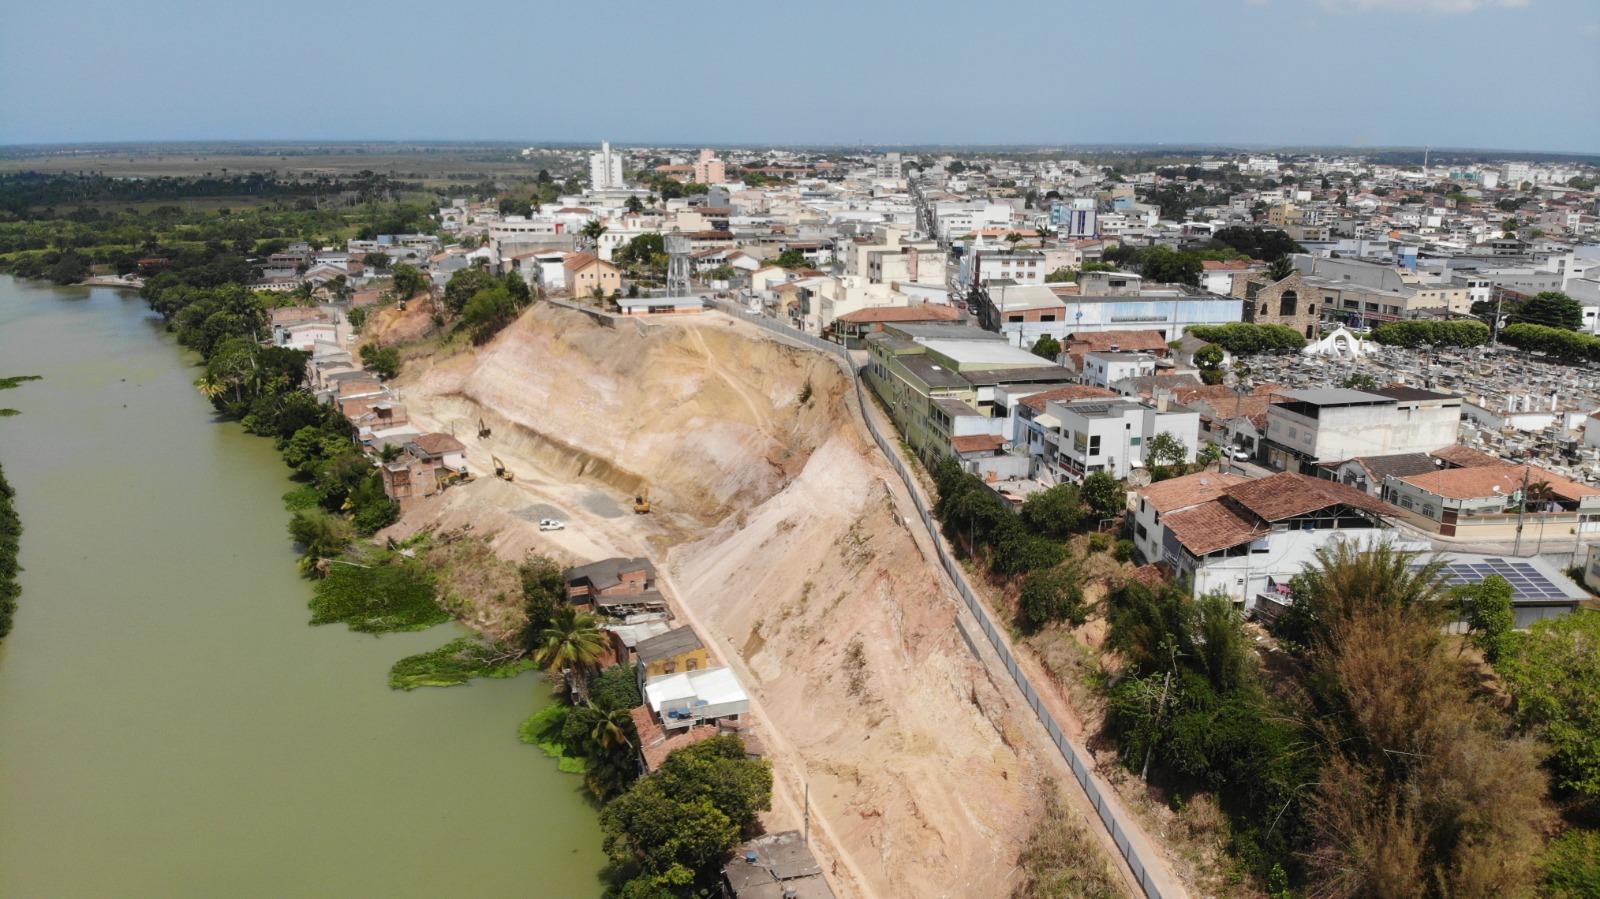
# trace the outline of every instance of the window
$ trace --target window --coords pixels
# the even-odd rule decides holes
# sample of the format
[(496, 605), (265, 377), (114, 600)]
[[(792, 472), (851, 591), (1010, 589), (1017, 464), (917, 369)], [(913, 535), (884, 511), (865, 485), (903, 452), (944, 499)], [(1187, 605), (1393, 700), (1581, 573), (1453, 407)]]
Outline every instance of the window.
[(1096, 435), (1089, 438), (1088, 451), (1090, 455), (1095, 455), (1099, 453), (1101, 440), (1100, 436)]
[(1297, 313), (1298, 297), (1296, 291), (1290, 290), (1285, 290), (1280, 297), (1280, 315), (1286, 317), (1294, 317)]

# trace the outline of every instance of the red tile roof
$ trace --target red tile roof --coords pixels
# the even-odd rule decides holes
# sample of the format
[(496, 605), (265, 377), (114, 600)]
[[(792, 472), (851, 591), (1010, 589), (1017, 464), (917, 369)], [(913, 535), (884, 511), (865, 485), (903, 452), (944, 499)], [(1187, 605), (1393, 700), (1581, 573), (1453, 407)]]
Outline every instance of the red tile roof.
[(1166, 356), (1170, 351), (1169, 346), (1158, 332), (1150, 330), (1110, 330), (1097, 332), (1077, 332), (1067, 335), (1065, 343), (1069, 350), (1103, 351), (1115, 346), (1121, 351), (1134, 352), (1149, 352), (1159, 356)]
[(952, 307), (935, 304), (922, 304), (913, 306), (890, 306), (865, 308), (838, 316), (837, 320), (849, 323), (952, 321), (959, 318), (959, 312)]
[(993, 435), (973, 435), (952, 438), (952, 445), (955, 451), (960, 454), (979, 452), (992, 452), (997, 450), (1006, 443), (1002, 437)]
[(1224, 492), (1232, 501), (1269, 523), (1303, 515), (1335, 505), (1344, 505), (1386, 515), (1393, 511), (1389, 506), (1354, 487), (1301, 474), (1285, 472), (1229, 488)]
[(1042, 412), (1050, 401), (1068, 402), (1081, 399), (1112, 397), (1119, 396), (1115, 391), (1090, 385), (1069, 385), (1062, 387), (1044, 391), (1024, 398), (1021, 403), (1037, 412)]
[(1454, 467), (1461, 468), (1504, 464), (1503, 460), (1460, 444), (1453, 444), (1429, 454), (1434, 457), (1442, 460)]
[(1163, 517), (1162, 524), (1186, 548), (1197, 557), (1253, 540), (1270, 533), (1270, 528), (1259, 524), (1235, 510), (1220, 497)]
[(412, 442), (425, 452), (431, 455), (442, 455), (454, 452), (462, 452), (466, 449), (458, 439), (448, 433), (430, 433), (419, 436)]
[(1239, 475), (1209, 471), (1204, 471), (1155, 483), (1137, 490), (1136, 494), (1162, 513), (1173, 512), (1214, 499), (1224, 494), (1229, 487), (1248, 482), (1249, 478)]
[(1399, 478), (1403, 481), (1433, 494), (1450, 499), (1474, 499), (1500, 495), (1508, 498), (1522, 489), (1524, 478), (1530, 486), (1541, 483), (1548, 486), (1550, 494), (1558, 498), (1574, 501), (1590, 496), (1600, 495), (1600, 490), (1574, 481), (1536, 466), (1500, 464), (1448, 469)]

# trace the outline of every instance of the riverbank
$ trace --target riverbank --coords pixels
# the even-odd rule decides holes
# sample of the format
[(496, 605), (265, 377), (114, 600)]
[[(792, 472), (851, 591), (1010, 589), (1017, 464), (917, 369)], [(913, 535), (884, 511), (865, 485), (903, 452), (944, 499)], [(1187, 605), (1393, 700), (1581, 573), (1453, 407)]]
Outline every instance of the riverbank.
[(385, 679), (396, 660), (435, 648), (463, 632), (455, 628), (361, 639), (340, 628), (306, 627), (309, 584), (296, 575), (281, 497), (293, 485), (271, 443), (217, 420), (192, 383), (198, 372), (142, 301), (119, 290), (45, 287), (0, 277), (0, 356), (13, 371), (46, 376), (6, 399), (23, 411), (27, 431), (0, 426), (0, 451), (29, 535), (22, 548), (24, 595), (14, 631), (0, 655), (0, 896), (160, 895), (173, 897), (320, 895), (438, 896), (467, 892), (522, 892), (533, 877), (549, 895), (599, 896), (601, 831), (581, 783), (518, 741), (517, 725), (541, 706), (546, 690), (529, 677), (476, 682), (466, 690), (390, 690)]

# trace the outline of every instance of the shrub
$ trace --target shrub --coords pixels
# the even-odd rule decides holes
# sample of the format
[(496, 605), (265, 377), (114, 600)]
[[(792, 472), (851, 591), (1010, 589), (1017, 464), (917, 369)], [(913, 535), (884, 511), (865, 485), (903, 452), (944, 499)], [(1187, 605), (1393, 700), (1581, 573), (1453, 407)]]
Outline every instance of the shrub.
[(420, 561), (396, 557), (364, 567), (354, 564), (332, 564), (326, 578), (318, 582), (310, 603), (313, 625), (342, 622), (357, 632), (378, 632), (422, 630), (451, 619), (437, 604), (433, 576)]
[(1081, 585), (1082, 573), (1075, 565), (1065, 564), (1052, 569), (1033, 571), (1024, 580), (1019, 600), (1019, 620), (1027, 632), (1036, 632), (1052, 622), (1065, 620), (1080, 625), (1085, 617), (1084, 599)]
[(1186, 334), (1219, 346), (1235, 354), (1246, 355), (1261, 353), (1298, 351), (1304, 347), (1306, 342), (1303, 336), (1292, 328), (1283, 325), (1237, 322), (1220, 325), (1195, 325), (1186, 329)]
[(1438, 321), (1432, 320), (1407, 320), (1380, 324), (1371, 331), (1370, 338), (1380, 344), (1413, 348), (1426, 344), (1438, 347), (1471, 347), (1485, 345), (1490, 337), (1490, 328), (1481, 321), (1469, 320)]

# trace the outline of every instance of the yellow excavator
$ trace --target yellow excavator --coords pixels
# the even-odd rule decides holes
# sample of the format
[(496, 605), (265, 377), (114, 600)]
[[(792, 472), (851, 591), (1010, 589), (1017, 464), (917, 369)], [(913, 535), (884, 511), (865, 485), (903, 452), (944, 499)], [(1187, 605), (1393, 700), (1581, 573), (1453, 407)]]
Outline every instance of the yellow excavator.
[(633, 510), (635, 514), (649, 514), (652, 510), (651, 502), (649, 492), (649, 488), (645, 487), (641, 493), (637, 495), (634, 503)]
[(515, 476), (497, 456), (491, 455), (495, 476), (509, 482), (514, 481)]

